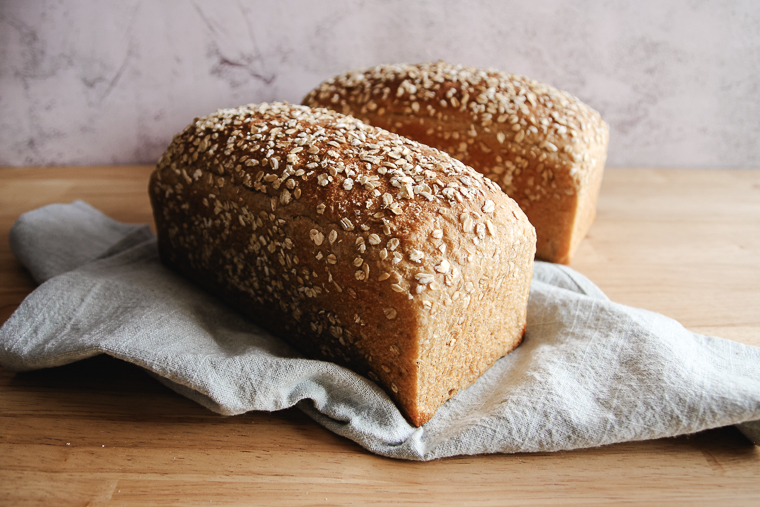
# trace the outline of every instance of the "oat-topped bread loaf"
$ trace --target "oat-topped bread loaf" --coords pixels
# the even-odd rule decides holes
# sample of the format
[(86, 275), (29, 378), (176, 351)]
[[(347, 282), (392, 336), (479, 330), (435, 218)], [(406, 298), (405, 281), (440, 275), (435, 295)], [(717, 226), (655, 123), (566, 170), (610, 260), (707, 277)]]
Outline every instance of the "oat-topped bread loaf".
[(499, 358), (517, 346), (523, 337), (536, 234), (519, 206), (490, 181), (442, 152), (331, 111), (275, 102), (224, 110), (195, 121), (174, 138), (151, 178), (150, 189), (162, 261), (218, 295), (310, 357), (326, 359), (344, 365), (379, 382), (416, 426), (425, 423), (442, 403), (472, 383)]
[(537, 257), (553, 262), (569, 263), (576, 248), (594, 220), (608, 142), (608, 127), (599, 114), (568, 93), (527, 78), (500, 72), (438, 62), (418, 65), (388, 65), (349, 72), (324, 82), (306, 96), (304, 104), (314, 107), (327, 107), (442, 150), (499, 183), (502, 189), (519, 203), (537, 230)]

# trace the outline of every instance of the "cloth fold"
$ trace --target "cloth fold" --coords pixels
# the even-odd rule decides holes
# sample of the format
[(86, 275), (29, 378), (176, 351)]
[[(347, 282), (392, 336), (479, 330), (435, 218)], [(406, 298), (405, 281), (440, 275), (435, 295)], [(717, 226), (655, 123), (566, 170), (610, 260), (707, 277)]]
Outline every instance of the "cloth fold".
[(232, 415), (254, 410), (275, 410), (297, 406), (320, 424), (378, 454), (396, 458), (423, 460), (464, 454), (556, 451), (677, 435), (735, 424), (752, 440), (758, 442), (760, 422), (760, 348), (692, 333), (668, 317), (612, 302), (586, 277), (566, 266), (536, 262), (529, 304), (527, 332), (522, 346), (499, 361), (474, 384), (441, 407), (433, 419), (419, 429), (409, 425), (386, 394), (371, 381), (333, 363), (305, 359), (283, 341), (265, 331), (166, 268), (159, 261), (155, 239), (148, 227), (117, 223), (83, 202), (52, 205), (22, 215), (11, 230), (11, 249), (41, 285), (32, 292), (0, 330), (0, 365), (15, 372), (57, 366), (105, 353), (147, 369), (168, 387), (219, 414)]

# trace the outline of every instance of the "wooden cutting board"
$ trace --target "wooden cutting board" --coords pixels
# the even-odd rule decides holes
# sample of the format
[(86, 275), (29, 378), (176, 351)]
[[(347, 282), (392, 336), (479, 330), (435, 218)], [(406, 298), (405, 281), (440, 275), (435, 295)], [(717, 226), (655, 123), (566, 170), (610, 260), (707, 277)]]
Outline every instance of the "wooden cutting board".
[[(322, 428), (296, 409), (231, 417), (220, 417), (170, 391), (136, 367), (103, 357), (53, 369), (16, 375), (0, 368), (0, 505), (356, 505), (377, 504), (474, 505), (577, 504), (760, 505), (760, 452), (734, 428), (716, 429), (689, 436), (557, 453), (457, 457), (420, 464), (378, 457)], [(666, 314), (692, 330), (760, 347), (760, 171), (608, 169), (603, 183), (597, 219), (572, 265), (599, 285), (614, 301)], [(83, 199), (115, 219), (132, 223), (152, 222), (146, 189), (150, 166), (104, 166), (96, 167), (0, 169), (0, 322), (4, 322), (35, 285), (10, 252), (6, 235), (20, 213), (51, 203)]]

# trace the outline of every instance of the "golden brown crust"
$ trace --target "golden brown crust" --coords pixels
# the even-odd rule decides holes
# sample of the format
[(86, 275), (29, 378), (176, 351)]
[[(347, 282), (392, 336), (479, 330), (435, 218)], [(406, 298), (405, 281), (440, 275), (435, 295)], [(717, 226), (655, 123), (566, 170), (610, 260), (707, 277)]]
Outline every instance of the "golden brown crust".
[(420, 426), (432, 416), (439, 405), (472, 382), (499, 358), (514, 348), (523, 336), (536, 233), (519, 207), (492, 182), (442, 152), (328, 110), (276, 103), (225, 110), (197, 120), (174, 138), (151, 178), (150, 190), (163, 261), (219, 295), (311, 357), (327, 359), (349, 367), (377, 381), (394, 398), (413, 423)]
[(530, 79), (493, 70), (451, 65), (443, 62), (414, 65), (388, 65), (349, 72), (324, 82), (305, 97), (304, 104), (314, 107), (327, 107), (447, 152), (497, 182), (507, 194), (518, 202), (537, 231), (537, 257), (554, 262), (569, 263), (578, 244), (592, 223), (608, 145), (608, 127), (598, 114), (570, 94)]

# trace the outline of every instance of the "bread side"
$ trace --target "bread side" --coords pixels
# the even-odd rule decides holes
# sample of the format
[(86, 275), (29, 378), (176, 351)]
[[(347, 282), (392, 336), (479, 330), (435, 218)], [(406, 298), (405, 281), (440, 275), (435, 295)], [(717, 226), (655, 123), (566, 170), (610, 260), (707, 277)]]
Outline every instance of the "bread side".
[(324, 82), (305, 97), (304, 104), (315, 107), (327, 107), (442, 150), (497, 182), (505, 192), (517, 201), (535, 227), (537, 234), (537, 257), (554, 262), (569, 263), (575, 250), (593, 222), (608, 144), (608, 127), (599, 114), (568, 93), (530, 79), (493, 70), (480, 69), (438, 62), (418, 65), (388, 65), (349, 72)]
[(174, 138), (151, 178), (150, 189), (162, 261), (218, 295), (310, 357), (326, 359), (347, 366), (379, 382), (416, 426), (425, 423), (442, 403), (470, 384), (499, 358), (518, 345), (524, 332), (536, 233), (518, 206), (490, 181), (442, 152), (331, 111), (277, 103), (223, 110), (195, 121)]

